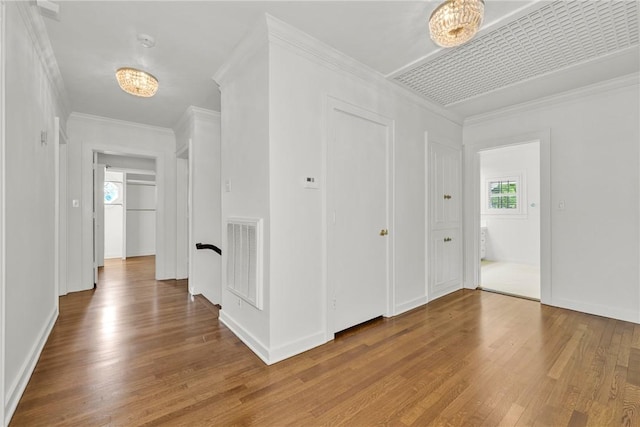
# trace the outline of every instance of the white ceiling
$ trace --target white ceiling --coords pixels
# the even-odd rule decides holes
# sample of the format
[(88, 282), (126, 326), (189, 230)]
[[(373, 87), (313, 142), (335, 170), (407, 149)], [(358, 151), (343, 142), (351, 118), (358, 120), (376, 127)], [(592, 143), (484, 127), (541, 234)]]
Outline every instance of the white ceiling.
[[(226, 60), (236, 45), (265, 12), (303, 31), (365, 64), (399, 84), (463, 117), (481, 113), (530, 99), (638, 71), (638, 1), (614, 1), (624, 4), (624, 29), (614, 25), (622, 12), (613, 13), (613, 18), (603, 16), (605, 9), (588, 19), (597, 23), (606, 22), (592, 30), (607, 35), (611, 26), (614, 30), (616, 43), (576, 61), (562, 62), (565, 55), (555, 56), (555, 66), (536, 68), (529, 62), (509, 61), (508, 75), (496, 79), (494, 71), (485, 72), (487, 62), (495, 61), (487, 53), (487, 44), (491, 46), (490, 55), (502, 54), (508, 61), (513, 53), (513, 45), (502, 42), (506, 29), (542, 10), (556, 7), (548, 1), (485, 0), (485, 23), (477, 38), (463, 47), (447, 50), (438, 48), (428, 37), (426, 21), (440, 1), (298, 1), (282, 2), (260, 1), (59, 1), (60, 11), (57, 19), (43, 18), (64, 83), (72, 111), (159, 126), (173, 127), (189, 105), (216, 110), (221, 109), (219, 92), (211, 77)], [(138, 98), (120, 91), (114, 76), (115, 70), (123, 66), (141, 68), (155, 75), (160, 83), (160, 89), (154, 98)], [(534, 19), (525, 32), (530, 41), (515, 40), (520, 49), (535, 49), (530, 39), (546, 32), (544, 49), (562, 44), (562, 34), (547, 31), (548, 21)], [(151, 34), (156, 40), (156, 47), (147, 49), (136, 40), (139, 33)], [(570, 12), (557, 23), (562, 28), (575, 22), (574, 16)], [(592, 32), (591, 26), (577, 30), (575, 37), (581, 39)], [(459, 73), (480, 56), (485, 60), (465, 73)], [(466, 89), (452, 98), (441, 95), (465, 85)], [(423, 89), (427, 80), (437, 86), (440, 92)], [(411, 84), (406, 76), (411, 76), (419, 84)], [(571, 7), (580, 13), (584, 14), (583, 7)], [(604, 3), (580, 0), (576, 3)], [(453, 62), (456, 69), (444, 68)]]

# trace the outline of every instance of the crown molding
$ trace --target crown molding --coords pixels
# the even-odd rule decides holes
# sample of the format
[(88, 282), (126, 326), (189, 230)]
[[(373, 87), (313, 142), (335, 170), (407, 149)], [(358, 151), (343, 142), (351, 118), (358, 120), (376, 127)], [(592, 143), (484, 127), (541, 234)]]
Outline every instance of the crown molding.
[(144, 124), (105, 117), (82, 113), (72, 112), (69, 116), (68, 122), (74, 119), (82, 121), (90, 121), (108, 125), (115, 125), (125, 127), (136, 128), (168, 135), (175, 136), (174, 130), (170, 128), (167, 128)]
[(484, 122), (489, 121), (509, 115), (545, 108), (555, 105), (573, 101), (581, 98), (635, 85), (640, 85), (640, 73), (633, 73), (627, 75), (575, 89), (526, 102), (499, 109), (489, 112), (469, 117), (464, 120), (464, 126), (472, 125)]
[(195, 120), (210, 121), (215, 121), (219, 122), (221, 117), (221, 113), (217, 111), (205, 109), (200, 107), (189, 106), (185, 111), (180, 118), (173, 127), (174, 133), (178, 134), (187, 128), (193, 126)]
[(60, 111), (60, 116), (67, 118), (70, 114), (69, 102), (67, 94), (57, 61), (55, 57), (43, 18), (38, 11), (38, 7), (32, 2), (16, 1), (18, 2), (10, 2), (15, 4), (22, 18), (26, 28), (30, 36), (35, 50), (39, 58), (48, 79), (55, 94), (56, 102)]
[(265, 13), (269, 43), (273, 43), (303, 55), (307, 58), (332, 69), (348, 73), (357, 77), (370, 84), (386, 88), (439, 116), (458, 125), (462, 125), (463, 120), (461, 116), (448, 110), (441, 106), (423, 98), (395, 82), (387, 79), (384, 75), (364, 64), (286, 23)]
[(263, 15), (252, 28), (234, 48), (231, 55), (212, 77), (215, 83), (219, 86), (225, 81), (230, 71), (234, 70), (237, 66), (256, 53), (268, 43), (267, 30), (267, 20)]

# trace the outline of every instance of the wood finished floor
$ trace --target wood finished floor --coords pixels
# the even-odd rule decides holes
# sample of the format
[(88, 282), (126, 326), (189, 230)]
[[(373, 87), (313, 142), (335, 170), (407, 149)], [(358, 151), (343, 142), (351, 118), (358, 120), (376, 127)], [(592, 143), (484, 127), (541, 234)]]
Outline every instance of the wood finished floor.
[(217, 310), (201, 299), (188, 297), (186, 281), (154, 281), (153, 257), (109, 261), (96, 290), (70, 294), (60, 299), (60, 315), (10, 426), (196, 425), (207, 426), (255, 425), (259, 426), (372, 425), (413, 426), (441, 425), (462, 426), (544, 425), (549, 426), (640, 426), (640, 325), (544, 306), (539, 303), (480, 291), (462, 290), (395, 318), (378, 320), (344, 333), (330, 343), (274, 365), (266, 366), (217, 319)]

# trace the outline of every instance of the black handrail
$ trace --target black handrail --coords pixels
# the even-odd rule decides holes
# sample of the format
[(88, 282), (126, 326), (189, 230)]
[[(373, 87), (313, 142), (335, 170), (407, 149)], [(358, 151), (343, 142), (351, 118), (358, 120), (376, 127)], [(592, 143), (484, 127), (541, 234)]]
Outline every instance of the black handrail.
[(222, 250), (216, 246), (211, 244), (196, 243), (196, 247), (198, 250), (203, 249), (210, 249), (219, 254), (220, 255), (222, 255)]

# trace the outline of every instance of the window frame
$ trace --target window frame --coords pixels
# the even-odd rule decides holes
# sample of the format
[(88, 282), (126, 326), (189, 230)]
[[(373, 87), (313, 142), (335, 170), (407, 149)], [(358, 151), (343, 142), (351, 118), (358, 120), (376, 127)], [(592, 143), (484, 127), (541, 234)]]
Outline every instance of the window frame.
[[(511, 217), (516, 216), (526, 216), (527, 212), (526, 205), (526, 181), (524, 176), (524, 172), (516, 172), (512, 173), (499, 175), (493, 175), (485, 178), (482, 205), (482, 214), (487, 215), (507, 216)], [(516, 190), (515, 194), (516, 198), (516, 208), (494, 208), (490, 206), (491, 194), (491, 184), (496, 182), (514, 182), (516, 185)], [(503, 194), (510, 194), (508, 193), (500, 193)]]

